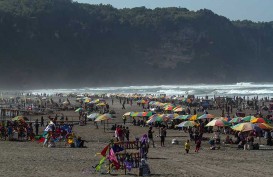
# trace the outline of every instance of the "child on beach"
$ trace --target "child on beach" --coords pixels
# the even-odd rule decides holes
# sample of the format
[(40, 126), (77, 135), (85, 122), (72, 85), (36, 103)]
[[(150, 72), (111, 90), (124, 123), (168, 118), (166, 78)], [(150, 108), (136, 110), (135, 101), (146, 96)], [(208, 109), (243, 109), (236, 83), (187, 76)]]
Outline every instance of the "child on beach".
[(185, 144), (185, 149), (186, 153), (189, 153), (190, 147), (190, 141), (188, 139)]

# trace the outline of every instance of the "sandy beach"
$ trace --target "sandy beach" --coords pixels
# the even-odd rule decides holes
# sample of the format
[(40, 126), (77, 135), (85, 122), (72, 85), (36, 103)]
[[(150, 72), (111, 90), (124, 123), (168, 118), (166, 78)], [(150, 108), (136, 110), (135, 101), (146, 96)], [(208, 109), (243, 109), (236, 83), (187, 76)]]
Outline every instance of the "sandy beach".
[[(158, 129), (155, 129), (155, 148), (149, 147), (148, 162), (151, 169), (152, 176), (206, 176), (233, 176), (231, 177), (247, 176), (264, 177), (273, 175), (272, 167), (273, 157), (273, 150), (251, 150), (247, 151), (241, 150), (237, 150), (237, 145), (229, 145), (223, 146), (218, 150), (210, 150), (208, 141), (202, 141), (201, 149), (198, 154), (194, 152), (195, 144), (191, 141), (191, 149), (189, 154), (185, 154), (184, 143), (189, 137), (188, 133), (181, 131), (171, 129), (167, 129), (167, 134), (165, 147), (160, 147), (160, 138), (158, 137)], [(61, 143), (57, 143), (57, 148), (43, 148), (41, 143), (36, 142), (0, 141), (1, 152), (0, 155), (0, 176), (7, 177), (7, 176), (14, 177), (50, 177), (69, 176), (73, 177), (80, 176), (108, 176), (109, 174), (94, 173), (92, 166), (98, 164), (100, 157), (94, 155), (103, 149), (114, 136), (114, 131), (108, 129), (104, 133), (103, 125), (99, 125), (99, 129), (95, 129), (94, 122), (90, 121), (86, 126), (81, 126), (75, 125), (73, 129), (76, 134), (88, 141), (87, 148), (67, 148)], [(136, 111), (143, 111), (142, 107), (137, 106), (134, 101), (132, 107), (128, 104), (124, 105), (126, 109), (121, 109), (122, 105), (115, 98), (113, 106), (111, 100), (107, 100), (111, 109), (116, 111), (116, 119), (109, 121), (109, 129), (113, 123), (122, 124), (122, 116), (125, 112)], [(134, 139), (148, 133), (148, 127), (133, 126), (128, 120), (126, 124), (130, 130), (130, 139)], [(72, 111), (64, 111), (63, 113), (69, 120), (76, 119), (79, 114)], [(209, 110), (209, 113), (220, 116), (221, 110)], [(134, 169), (126, 176), (137, 176), (138, 170)], [(176, 146), (171, 144), (172, 139), (177, 139), (179, 143)], [(202, 136), (209, 138), (214, 135), (206, 133)], [(123, 176), (124, 172), (121, 170), (114, 173)], [(40, 127), (40, 134), (45, 127)], [(253, 110), (248, 110), (249, 114)], [(226, 136), (222, 134), (222, 139)], [(261, 142), (265, 143), (264, 138)], [(31, 118), (40, 118), (41, 116)]]

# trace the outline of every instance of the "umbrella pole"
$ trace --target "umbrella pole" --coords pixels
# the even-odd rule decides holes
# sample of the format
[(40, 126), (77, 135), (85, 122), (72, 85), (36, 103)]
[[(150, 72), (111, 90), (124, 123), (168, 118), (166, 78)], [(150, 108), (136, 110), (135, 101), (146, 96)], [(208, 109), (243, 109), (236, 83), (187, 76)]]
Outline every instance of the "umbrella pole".
[(105, 131), (105, 120), (104, 122), (104, 133)]

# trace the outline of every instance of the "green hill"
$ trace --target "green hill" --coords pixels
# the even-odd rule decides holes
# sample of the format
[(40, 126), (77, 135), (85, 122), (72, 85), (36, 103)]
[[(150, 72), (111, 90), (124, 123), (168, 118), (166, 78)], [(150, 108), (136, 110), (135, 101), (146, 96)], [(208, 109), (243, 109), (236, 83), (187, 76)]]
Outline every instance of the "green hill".
[(222, 83), (244, 81), (263, 82), (272, 81), (270, 73), (273, 62), (273, 22), (263, 23), (256, 23), (249, 21), (232, 21), (209, 10), (190, 11), (184, 8), (164, 8), (148, 9), (141, 7), (130, 9), (116, 9), (109, 5), (92, 5), (73, 2), (69, 0), (0, 0), (0, 79), (2, 88), (41, 88), (64, 87), (135, 85), (144, 84)]

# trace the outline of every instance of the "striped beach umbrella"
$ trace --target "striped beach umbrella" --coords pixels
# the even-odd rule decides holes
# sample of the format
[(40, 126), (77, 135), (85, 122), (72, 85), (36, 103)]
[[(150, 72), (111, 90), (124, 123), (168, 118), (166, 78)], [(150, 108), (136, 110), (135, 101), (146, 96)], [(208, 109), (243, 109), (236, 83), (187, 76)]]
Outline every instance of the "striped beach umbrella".
[(257, 118), (253, 119), (249, 122), (254, 123), (267, 123), (271, 122), (267, 119), (261, 118)]
[(260, 129), (258, 126), (249, 122), (244, 122), (246, 123), (240, 123), (231, 127), (232, 129), (236, 131), (240, 131), (243, 132), (256, 130), (257, 128)]
[(88, 119), (95, 119), (99, 116), (101, 115), (98, 113), (93, 113), (87, 116)]
[(228, 122), (233, 123), (240, 123), (242, 121), (242, 117), (236, 117), (232, 119)]
[(251, 116), (247, 116), (243, 118), (242, 121), (245, 122), (249, 122), (255, 119), (257, 117)]
[(181, 127), (179, 128), (184, 127), (192, 127), (198, 125), (196, 122), (192, 121), (186, 121), (184, 122), (183, 122), (177, 125), (177, 127)]
[(184, 108), (180, 107), (175, 109), (174, 108), (174, 112), (181, 112), (185, 110)]
[(256, 123), (258, 124), (254, 124), (264, 130), (272, 130), (273, 128), (272, 126), (266, 123)]
[(110, 120), (112, 119), (112, 115), (110, 114), (105, 114), (98, 116), (95, 120), (95, 121), (99, 121)]
[(219, 118), (218, 119), (214, 119), (207, 124), (206, 126), (212, 126), (223, 127), (228, 126), (231, 124), (223, 119)]
[(199, 117), (197, 118), (200, 119), (210, 119), (214, 118), (214, 115), (210, 114), (204, 114)]
[(160, 122), (167, 121), (170, 119), (168, 117), (164, 117), (161, 115), (156, 114), (151, 116), (150, 116), (148, 121), (147, 122), (147, 123)]
[(185, 120), (189, 120), (192, 116), (193, 115), (180, 115), (176, 117), (173, 119)]

